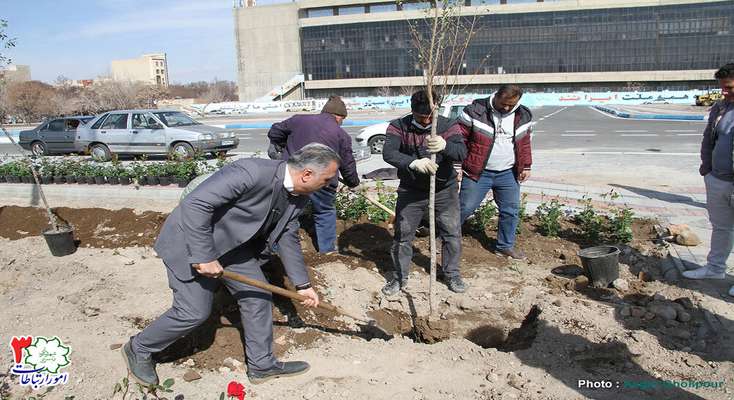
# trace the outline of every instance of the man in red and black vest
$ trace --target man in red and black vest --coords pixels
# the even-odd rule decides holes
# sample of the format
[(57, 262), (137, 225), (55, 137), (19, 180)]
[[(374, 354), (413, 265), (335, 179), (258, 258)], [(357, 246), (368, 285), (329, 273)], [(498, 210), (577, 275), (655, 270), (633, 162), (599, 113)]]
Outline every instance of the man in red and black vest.
[[(407, 283), (413, 252), (412, 244), (419, 224), (428, 206), (431, 174), (436, 176), (435, 211), (438, 234), (442, 241), (442, 258), (441, 265), (445, 281), (451, 292), (464, 292), (466, 287), (459, 273), (461, 246), (461, 229), (459, 217), (459, 206), (457, 174), (453, 167), (453, 162), (461, 162), (466, 154), (466, 148), (458, 125), (441, 116), (437, 117), (436, 138), (430, 138), (432, 120), (430, 103), (425, 89), (412, 94), (411, 105), (412, 113), (391, 122), (386, 131), (386, 139), (383, 149), (383, 159), (398, 169), (399, 182), (394, 237), (391, 252), (393, 263), (393, 278), (382, 288), (382, 293), (388, 296), (396, 295)], [(436, 153), (436, 162), (431, 161), (430, 155)], [(433, 93), (433, 99), (439, 98)]]
[(465, 108), (458, 119), (467, 147), (467, 155), (463, 162), (462, 168), (465, 175), (462, 180), (460, 195), (462, 224), (472, 215), (485, 198), (489, 190), (493, 190), (494, 199), (499, 210), (499, 219), (496, 252), (517, 260), (525, 257), (523, 253), (515, 248), (516, 229), (519, 222), (520, 194), (520, 184), (529, 178), (532, 161), (531, 148), (531, 140), (532, 114), (528, 108), (519, 104), (523, 92), (521, 88), (515, 85), (502, 85), (497, 92), (488, 98), (476, 100)]

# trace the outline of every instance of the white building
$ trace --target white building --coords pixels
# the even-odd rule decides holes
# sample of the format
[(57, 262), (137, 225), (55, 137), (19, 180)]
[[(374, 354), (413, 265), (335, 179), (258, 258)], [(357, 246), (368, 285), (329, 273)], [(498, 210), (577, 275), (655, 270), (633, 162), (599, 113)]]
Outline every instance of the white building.
[(140, 57), (135, 59), (117, 60), (111, 61), (111, 72), (113, 80), (124, 81), (138, 81), (153, 85), (158, 85), (167, 87), (169, 84), (166, 53), (154, 53), (152, 54), (145, 54)]

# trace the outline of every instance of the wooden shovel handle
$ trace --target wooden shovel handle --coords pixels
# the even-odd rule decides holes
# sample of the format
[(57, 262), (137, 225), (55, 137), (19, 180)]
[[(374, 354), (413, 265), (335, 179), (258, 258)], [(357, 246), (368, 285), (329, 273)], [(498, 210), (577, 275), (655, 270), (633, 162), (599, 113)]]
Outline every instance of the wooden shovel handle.
[[(371, 203), (389, 214), (392, 217), (393, 221), (395, 217), (396, 216), (395, 211), (382, 204), (376, 200), (375, 200), (369, 196), (365, 193), (361, 192), (357, 192)], [(339, 178), (339, 181), (346, 186), (347, 186), (343, 179)]]
[[(302, 302), (308, 298), (295, 292), (258, 280), (247, 277), (224, 269), (222, 277), (232, 280), (250, 285), (288, 298)], [(361, 321), (363, 318), (356, 317), (333, 305), (324, 301), (319, 301), (318, 308), (320, 308), (342, 314)]]
[(374, 205), (386, 212), (393, 218), (396, 216), (395, 211), (373, 199), (371, 197), (364, 193), (359, 193)]

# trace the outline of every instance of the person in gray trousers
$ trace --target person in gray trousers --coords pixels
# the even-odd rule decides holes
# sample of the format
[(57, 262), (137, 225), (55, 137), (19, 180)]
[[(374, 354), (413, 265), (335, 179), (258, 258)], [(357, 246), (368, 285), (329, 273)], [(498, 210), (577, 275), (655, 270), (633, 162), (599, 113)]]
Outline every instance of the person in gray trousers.
[(288, 277), (300, 294), (306, 296), (305, 306), (316, 307), (320, 301), (310, 283), (300, 244), (298, 217), (311, 194), (324, 186), (335, 176), (341, 160), (333, 150), (322, 144), (311, 144), (294, 153), (287, 162), (252, 158), (238, 160), (224, 167), (196, 187), (172, 212), (165, 221), (154, 247), (166, 267), (169, 285), (173, 292), (173, 304), (167, 311), (124, 345), (122, 351), (129, 371), (135, 380), (146, 386), (157, 385), (159, 380), (150, 354), (160, 352), (207, 320), (210, 314), (215, 291), (222, 282), (238, 302), (245, 336), (247, 375), (251, 383), (260, 383), (273, 378), (304, 373), (310, 366), (305, 362), (280, 362), (275, 358), (272, 348), (272, 293), (238, 282), (220, 279), (224, 269), (262, 281), (266, 281), (262, 268), (268, 261), (271, 250), (276, 247)]
[[(690, 279), (726, 279), (727, 260), (734, 246), (734, 62), (721, 67), (715, 74), (724, 98), (712, 106), (704, 132), (701, 147), (701, 165), (699, 171), (704, 177), (706, 192), (709, 220), (712, 226), (711, 245), (706, 265), (696, 269), (682, 272), (684, 277)], [(729, 295), (734, 297), (734, 286), (729, 289)]]
[[(432, 112), (426, 89), (414, 93), (411, 98), (411, 114), (391, 121), (386, 130), (386, 138), (383, 150), (383, 159), (396, 168), (400, 181), (397, 191), (396, 216), (394, 235), (391, 251), (393, 266), (393, 276), (380, 291), (386, 296), (394, 296), (407, 286), (413, 253), (413, 242), (418, 227), (428, 207), (431, 175), (435, 175), (435, 220), (442, 243), (441, 271), (447, 287), (453, 292), (462, 293), (466, 290), (466, 285), (460, 275), (461, 235), (459, 197), (457, 173), (452, 164), (463, 161), (467, 151), (461, 131), (455, 123), (442, 116), (437, 117), (436, 137), (431, 137)], [(440, 103), (439, 97), (433, 92), (433, 100)], [(436, 162), (431, 160), (431, 154), (436, 154)]]

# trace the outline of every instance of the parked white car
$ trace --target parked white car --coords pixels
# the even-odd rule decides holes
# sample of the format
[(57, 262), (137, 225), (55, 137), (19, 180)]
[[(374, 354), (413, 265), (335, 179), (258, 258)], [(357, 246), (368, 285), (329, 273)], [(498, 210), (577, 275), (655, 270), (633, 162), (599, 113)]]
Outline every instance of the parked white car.
[(77, 130), (77, 138), (75, 142), (76, 152), (89, 153), (93, 158), (104, 161), (110, 160), (113, 153), (120, 154), (161, 154), (174, 153), (185, 158), (194, 156), (196, 152), (221, 154), (238, 147), (239, 141), (234, 132), (220, 128), (199, 123), (180, 111), (150, 109), (146, 110), (121, 110), (104, 113)]
[[(366, 143), (373, 154), (381, 154), (384, 145), (386, 132), (389, 122), (380, 123), (368, 126), (362, 129), (359, 134), (355, 137), (355, 141), (360, 144)], [(439, 115), (449, 118), (450, 120), (454, 120), (458, 118), (460, 113), (467, 104), (455, 104), (443, 106), (439, 109)]]

